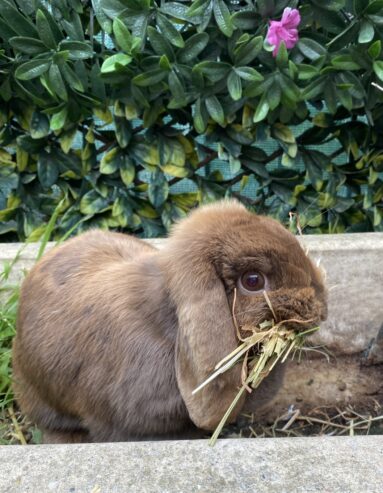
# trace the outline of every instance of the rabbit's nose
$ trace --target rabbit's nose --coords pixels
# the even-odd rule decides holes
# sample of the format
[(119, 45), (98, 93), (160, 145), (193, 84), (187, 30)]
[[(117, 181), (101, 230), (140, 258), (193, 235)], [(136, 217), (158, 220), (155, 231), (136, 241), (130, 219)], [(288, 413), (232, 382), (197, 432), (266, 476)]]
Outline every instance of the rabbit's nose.
[(295, 330), (307, 330), (318, 324), (322, 317), (326, 315), (327, 310), (324, 302), (318, 299), (313, 288), (309, 287), (304, 288), (286, 289), (280, 289), (269, 294), (271, 307), (272, 306), (277, 324), (286, 320), (286, 325)]

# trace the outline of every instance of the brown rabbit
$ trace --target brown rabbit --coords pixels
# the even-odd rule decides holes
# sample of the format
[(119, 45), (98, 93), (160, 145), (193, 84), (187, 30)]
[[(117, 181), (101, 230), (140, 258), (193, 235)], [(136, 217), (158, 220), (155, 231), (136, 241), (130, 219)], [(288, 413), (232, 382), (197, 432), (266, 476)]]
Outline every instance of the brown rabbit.
[[(168, 437), (183, 433), (194, 425), (203, 430), (213, 430), (234, 397), (241, 382), (239, 364), (194, 395), (191, 391), (209, 376), (217, 362), (233, 350), (238, 344), (231, 314), (234, 291), (237, 287), (236, 317), (240, 325), (247, 323), (257, 324), (273, 317), (262, 293), (266, 288), (277, 318), (281, 320), (294, 318), (310, 320), (304, 327), (313, 325), (326, 316), (326, 294), (321, 274), (305, 254), (295, 237), (275, 220), (250, 213), (236, 201), (222, 201), (196, 210), (175, 226), (163, 249), (158, 250), (138, 239), (125, 235), (94, 230), (70, 240), (49, 252), (31, 271), (23, 283), (13, 355), (15, 392), (22, 410), (47, 433), (46, 441), (117, 441), (150, 437)], [(231, 420), (235, 419), (243, 404), (243, 400), (232, 413)]]

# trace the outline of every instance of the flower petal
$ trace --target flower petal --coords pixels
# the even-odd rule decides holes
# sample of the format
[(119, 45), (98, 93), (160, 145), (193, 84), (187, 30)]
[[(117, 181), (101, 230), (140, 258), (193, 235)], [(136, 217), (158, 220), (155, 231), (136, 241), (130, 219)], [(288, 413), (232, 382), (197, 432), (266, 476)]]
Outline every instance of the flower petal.
[(300, 24), (301, 20), (300, 14), (298, 10), (287, 7), (284, 10), (281, 21), (282, 25), (287, 29), (290, 29), (295, 28)]
[(281, 27), (280, 23), (275, 21), (274, 24), (271, 24), (268, 31), (266, 38), (267, 40), (270, 45), (275, 45), (278, 43), (279, 37), (278, 32)]

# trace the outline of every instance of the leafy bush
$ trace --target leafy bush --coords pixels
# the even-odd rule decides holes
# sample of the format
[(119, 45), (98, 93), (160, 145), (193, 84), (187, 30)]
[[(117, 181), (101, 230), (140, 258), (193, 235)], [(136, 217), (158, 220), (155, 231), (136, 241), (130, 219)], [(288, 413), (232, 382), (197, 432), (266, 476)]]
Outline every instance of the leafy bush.
[[(261, 213), (268, 213), (287, 221), (290, 212), (298, 214), (300, 224), (308, 233), (383, 230), (383, 151), (383, 93), (371, 83), (383, 82), (383, 0), (231, 0), (162, 1), (156, 0), (51, 0), (0, 0), (0, 146), (0, 234), (3, 241), (28, 238), (37, 240), (44, 232), (47, 219), (60, 202), (55, 236), (93, 226), (117, 228), (148, 237), (162, 235), (175, 220), (198, 202), (234, 195)], [(275, 58), (265, 40), (269, 19), (279, 19), (285, 6), (300, 8), (299, 43), (290, 51), (282, 44)]]

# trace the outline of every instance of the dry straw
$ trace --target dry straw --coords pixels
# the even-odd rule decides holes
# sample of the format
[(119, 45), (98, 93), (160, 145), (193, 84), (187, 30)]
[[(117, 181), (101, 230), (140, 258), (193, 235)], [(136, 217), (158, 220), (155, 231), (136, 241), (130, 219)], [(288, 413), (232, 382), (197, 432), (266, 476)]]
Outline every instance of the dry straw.
[[(238, 339), (241, 343), (236, 349), (217, 364), (212, 374), (192, 392), (195, 394), (217, 377), (230, 369), (242, 359), (242, 385), (237, 394), (219, 423), (210, 440), (210, 445), (214, 445), (227, 420), (243, 394), (257, 388), (264, 378), (266, 378), (278, 362), (284, 363), (291, 352), (302, 347), (305, 336), (320, 328), (316, 327), (300, 332), (287, 328), (289, 324), (309, 324), (312, 320), (289, 319), (276, 323), (276, 316), (267, 293), (263, 292), (264, 296), (274, 318), (273, 320), (263, 322), (257, 327), (246, 325), (240, 328), (235, 317), (236, 290), (235, 289), (232, 311), (233, 319)], [(251, 332), (250, 336), (243, 338), (240, 332)], [(250, 356), (251, 352), (255, 356)]]

